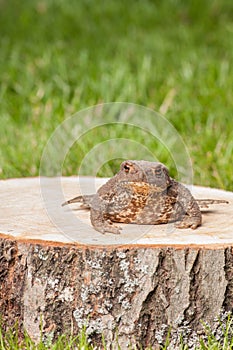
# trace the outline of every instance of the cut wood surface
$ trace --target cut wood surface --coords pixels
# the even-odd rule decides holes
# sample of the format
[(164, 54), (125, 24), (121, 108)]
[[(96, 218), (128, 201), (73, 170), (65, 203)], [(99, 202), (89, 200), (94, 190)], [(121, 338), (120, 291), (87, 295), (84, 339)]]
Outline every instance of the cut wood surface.
[(88, 210), (79, 210), (79, 203), (61, 208), (63, 201), (81, 193), (86, 194), (95, 193), (99, 187), (107, 180), (105, 179), (66, 177), (62, 178), (33, 178), (4, 180), (0, 181), (0, 194), (1, 198), (0, 207), (1, 212), (0, 223), (0, 233), (11, 235), (18, 239), (36, 239), (67, 243), (78, 243), (92, 245), (133, 244), (137, 245), (178, 244), (224, 244), (233, 243), (233, 193), (215, 189), (194, 186), (190, 187), (195, 198), (201, 198), (224, 199), (230, 201), (230, 204), (212, 205), (207, 209), (203, 209), (203, 225), (196, 230), (186, 229), (175, 229), (173, 224), (161, 225), (133, 225), (119, 224), (124, 228), (121, 235), (107, 234), (103, 235), (97, 232), (91, 227)]
[(203, 211), (203, 225), (195, 231), (190, 229), (176, 230), (172, 224), (152, 226), (123, 225), (122, 235), (100, 234), (91, 227), (88, 211), (78, 209), (78, 204), (67, 207), (60, 207), (63, 201), (81, 193), (94, 193), (106, 179), (102, 179), (69, 177), (70, 178), (33, 178), (0, 180), (0, 309), (5, 325), (11, 325), (18, 319), (20, 323), (36, 341), (40, 338), (41, 323), (44, 339), (54, 338), (60, 333), (72, 331), (76, 333), (85, 324), (89, 335), (99, 344), (103, 333), (108, 348), (118, 341), (122, 348), (126, 350), (129, 343), (156, 346), (165, 334), (166, 326), (172, 326), (175, 338), (181, 328), (192, 337), (201, 330), (200, 319), (213, 323), (215, 317), (226, 310), (233, 310), (233, 193), (214, 189), (191, 186), (191, 191), (196, 198), (224, 199), (229, 201), (228, 205), (214, 205)]

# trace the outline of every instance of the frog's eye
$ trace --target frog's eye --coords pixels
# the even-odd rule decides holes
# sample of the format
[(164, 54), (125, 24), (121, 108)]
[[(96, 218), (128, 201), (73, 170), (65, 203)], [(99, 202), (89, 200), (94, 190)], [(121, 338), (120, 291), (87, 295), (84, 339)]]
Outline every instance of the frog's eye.
[(134, 166), (133, 162), (129, 161), (126, 161), (122, 163), (121, 162), (121, 166), (120, 170), (125, 172), (126, 173), (131, 173), (134, 167)]
[(124, 169), (127, 174), (130, 170), (130, 166), (126, 164), (125, 163), (124, 168)]
[(160, 176), (162, 175), (162, 168), (160, 167), (156, 168), (154, 170), (155, 175), (159, 177)]

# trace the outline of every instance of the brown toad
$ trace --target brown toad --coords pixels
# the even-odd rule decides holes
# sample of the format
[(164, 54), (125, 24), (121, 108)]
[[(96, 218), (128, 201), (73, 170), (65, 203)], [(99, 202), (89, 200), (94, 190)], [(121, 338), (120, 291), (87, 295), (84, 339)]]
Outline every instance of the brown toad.
[(148, 224), (153, 225), (174, 222), (177, 228), (187, 228), (196, 229), (202, 222), (202, 215), (198, 203), (206, 207), (209, 204), (226, 202), (215, 200), (196, 200), (185, 186), (170, 177), (168, 170), (162, 163), (145, 161), (131, 160), (127, 160), (122, 163), (120, 167), (120, 171), (98, 190), (96, 194), (79, 196), (68, 201), (62, 204), (64, 205), (77, 202), (81, 202), (81, 208), (90, 208), (90, 214), (91, 222), (94, 228), (101, 233), (110, 232), (116, 234), (120, 233), (121, 228), (113, 222), (137, 224)]

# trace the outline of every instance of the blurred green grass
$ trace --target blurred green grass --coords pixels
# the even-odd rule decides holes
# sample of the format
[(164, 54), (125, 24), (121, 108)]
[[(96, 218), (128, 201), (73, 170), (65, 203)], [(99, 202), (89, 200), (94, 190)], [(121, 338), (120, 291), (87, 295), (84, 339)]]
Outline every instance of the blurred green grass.
[[(232, 190), (233, 136), (232, 116), (233, 108), (232, 90), (233, 82), (232, 66), (233, 58), (233, 6), (231, 0), (197, 1), (168, 0), (164, 1), (124, 1), (105, 0), (98, 2), (91, 0), (80, 1), (50, 0), (25, 0), (21, 2), (14, 0), (0, 0), (0, 75), (1, 79), (0, 98), (0, 178), (38, 175), (42, 151), (53, 130), (65, 119), (79, 110), (99, 103), (118, 101), (131, 102), (144, 105), (164, 113), (166, 117), (177, 129), (183, 138), (189, 150), (193, 163), (195, 183)], [(76, 173), (83, 156), (95, 143), (101, 141), (101, 136), (97, 136), (88, 146), (83, 146), (79, 153), (77, 149), (71, 150), (63, 170), (64, 175)], [(110, 164), (101, 175), (110, 176), (115, 166)], [(168, 100), (169, 108), (165, 108)]]

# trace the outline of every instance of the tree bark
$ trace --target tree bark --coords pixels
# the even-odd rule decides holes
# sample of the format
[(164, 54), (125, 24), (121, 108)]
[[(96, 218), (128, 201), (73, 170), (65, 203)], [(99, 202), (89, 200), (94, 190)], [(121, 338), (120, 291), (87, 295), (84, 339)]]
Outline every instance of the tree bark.
[[(85, 326), (90, 339), (101, 346), (103, 334), (108, 349), (118, 349), (117, 344), (124, 350), (130, 345), (140, 345), (144, 349), (150, 345), (155, 349), (163, 342), (171, 326), (171, 349), (177, 348), (180, 333), (192, 342), (203, 330), (200, 320), (206, 321), (216, 328), (215, 316), (233, 309), (233, 193), (200, 188), (194, 188), (195, 196), (201, 198), (229, 199), (230, 205), (214, 207), (203, 214), (203, 226), (195, 230), (172, 230), (166, 225), (152, 226), (141, 235), (140, 226), (134, 225), (125, 225), (121, 235), (102, 235), (90, 228), (89, 212), (78, 211), (74, 208), (61, 209), (61, 204), (65, 199), (57, 196), (57, 180), (51, 179), (46, 183), (48, 195), (47, 209), (53, 208), (52, 214), (55, 224), (50, 221), (41, 199), (38, 179), (15, 179), (0, 182), (0, 233), (0, 313), (5, 327), (12, 326), (17, 319), (21, 330), (25, 329), (34, 340), (39, 341), (42, 332), (44, 340), (56, 339), (59, 334), (72, 332), (76, 334)], [(66, 193), (65, 197), (70, 198), (78, 192), (74, 193), (74, 178), (65, 178), (62, 183)], [(74, 230), (73, 235), (61, 234), (57, 228), (59, 222), (66, 233)], [(71, 225), (69, 219), (73, 215), (79, 226)], [(88, 193), (89, 182), (85, 179), (84, 193)], [(137, 239), (132, 240), (136, 233)], [(83, 219), (86, 226), (82, 226)]]
[(1, 263), (0, 268), (0, 308), (4, 323), (10, 325), (19, 319), (19, 324), (24, 327), (33, 339), (39, 340), (42, 331), (45, 338), (54, 338), (59, 334), (73, 330), (74, 334), (85, 325), (87, 332), (94, 341), (100, 344), (102, 333), (109, 348), (118, 342), (125, 350), (129, 344), (140, 344), (144, 348), (148, 345), (155, 346), (165, 335), (168, 324), (174, 331), (182, 329), (187, 332), (187, 325), (190, 329), (189, 337), (201, 331), (200, 319), (213, 324), (214, 318), (224, 310), (232, 310), (233, 302), (233, 254), (232, 247), (175, 247), (89, 247), (83, 246), (20, 241), (15, 240), (10, 237), (1, 237), (0, 244)]

